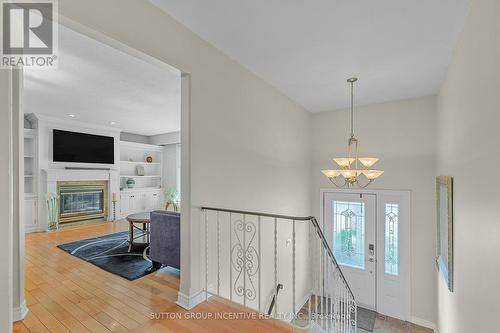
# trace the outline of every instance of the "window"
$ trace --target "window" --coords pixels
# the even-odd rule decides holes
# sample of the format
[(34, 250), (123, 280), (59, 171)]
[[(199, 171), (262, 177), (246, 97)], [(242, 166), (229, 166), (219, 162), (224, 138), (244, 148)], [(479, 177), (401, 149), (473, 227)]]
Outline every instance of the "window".
[(357, 268), (364, 269), (365, 265), (365, 205), (363, 202), (343, 201), (333, 201), (333, 252), (339, 264), (346, 265)]
[(385, 273), (393, 275), (399, 275), (399, 236), (398, 229), (399, 204), (389, 203), (385, 205)]

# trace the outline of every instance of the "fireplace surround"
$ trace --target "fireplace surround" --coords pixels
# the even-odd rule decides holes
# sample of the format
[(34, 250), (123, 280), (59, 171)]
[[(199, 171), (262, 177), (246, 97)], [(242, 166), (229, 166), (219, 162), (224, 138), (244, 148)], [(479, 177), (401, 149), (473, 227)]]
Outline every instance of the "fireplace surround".
[(59, 223), (65, 223), (89, 220), (107, 220), (108, 214), (108, 181), (57, 181), (57, 193), (59, 197)]

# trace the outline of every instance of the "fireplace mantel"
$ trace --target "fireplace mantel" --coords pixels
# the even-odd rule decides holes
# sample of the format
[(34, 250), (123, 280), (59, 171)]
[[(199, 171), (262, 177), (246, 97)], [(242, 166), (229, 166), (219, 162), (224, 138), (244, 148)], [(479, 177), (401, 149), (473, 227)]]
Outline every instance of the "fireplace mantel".
[(47, 182), (67, 181), (90, 180), (106, 180), (110, 181), (114, 174), (119, 179), (119, 173), (117, 170), (83, 169), (45, 169), (44, 171), (47, 176)]
[[(78, 169), (64, 169), (44, 169), (45, 179), (42, 181), (45, 188), (45, 193), (57, 193), (57, 182), (80, 181), (108, 181), (109, 184), (106, 203), (108, 203), (107, 211), (112, 213), (112, 193), (119, 193), (120, 189), (120, 184), (119, 171), (111, 169), (112, 170), (86, 169), (82, 170)], [(116, 204), (116, 210), (119, 211), (119, 201)], [(112, 214), (108, 214), (108, 220), (112, 220)], [(45, 219), (45, 223), (47, 223), (46, 218)]]

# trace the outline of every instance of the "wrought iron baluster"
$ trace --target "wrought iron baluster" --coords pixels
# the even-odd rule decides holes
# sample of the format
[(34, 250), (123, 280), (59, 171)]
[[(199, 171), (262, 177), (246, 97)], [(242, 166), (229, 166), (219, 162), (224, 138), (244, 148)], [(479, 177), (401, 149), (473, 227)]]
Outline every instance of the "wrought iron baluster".
[(208, 238), (208, 211), (205, 211), (205, 301), (209, 300), (208, 299), (208, 280), (209, 276), (208, 271), (208, 260), (209, 255)]
[[(265, 304), (265, 297), (268, 293), (263, 289), (262, 280), (265, 273), (261, 271), (261, 267), (263, 246), (268, 245), (262, 243), (262, 217), (269, 217), (273, 219), (273, 244), (268, 246), (274, 246), (274, 273), (274, 287), (273, 293), (274, 299), (274, 317), (278, 319), (278, 299), (277, 291), (283, 286), (279, 284), (278, 231), (278, 219), (283, 219), (285, 223), (292, 223), (291, 280), (291, 300), (287, 297), (285, 307), (289, 309), (290, 303), (293, 310), (292, 326), (294, 330), (297, 324), (297, 315), (301, 308), (297, 309), (297, 294), (298, 268), (297, 255), (298, 237), (297, 222), (304, 221), (310, 222), (308, 232), (304, 237), (308, 239), (309, 260), (307, 264), (310, 272), (303, 272), (311, 279), (308, 285), (310, 289), (308, 301), (308, 323), (311, 330), (315, 329), (312, 325), (325, 331), (346, 333), (357, 332), (357, 305), (351, 290), (317, 221), (312, 217), (303, 218), (278, 215), (209, 208), (203, 207), (205, 216), (200, 215), (200, 221), (204, 218), (205, 228), (205, 300), (208, 300), (209, 293), (220, 295), (226, 290), (224, 285), (226, 280), (221, 271), (226, 252), (224, 243), (227, 239), (225, 235), (221, 230), (225, 230), (221, 218), (220, 212), (229, 212), (229, 241), (230, 255), (229, 276), (229, 300), (238, 302), (243, 305), (261, 310)], [(216, 224), (216, 244), (211, 241), (209, 223)], [(209, 210), (217, 212), (215, 222), (209, 214)], [(210, 283), (217, 278), (217, 288)], [(233, 299), (233, 288), (239, 298)], [(233, 221), (233, 213), (238, 214), (238, 218)], [(217, 259), (210, 259), (210, 255), (216, 255)], [(257, 216), (256, 222), (249, 216)], [(285, 251), (282, 256), (291, 254)], [(254, 301), (259, 302), (256, 308)], [(233, 243), (233, 233), (236, 238)], [(213, 269), (218, 269), (216, 274)], [(237, 273), (233, 278), (233, 272)]]
[(217, 212), (217, 213), (217, 295), (220, 295), (220, 222), (219, 217), (220, 219), (219, 212)]
[(243, 226), (242, 230), (243, 234), (242, 236), (243, 240), (243, 305), (246, 306), (246, 295), (247, 293), (246, 284), (247, 266), (246, 261), (247, 263), (246, 246), (246, 215), (243, 215)]
[(277, 219), (275, 216), (274, 221), (274, 282), (275, 286), (274, 289), (276, 292), (274, 306), (275, 319), (276, 317), (277, 319), (278, 298), (277, 291), (278, 286), (277, 277)]
[(261, 253), (261, 216), (258, 216), (258, 254), (259, 260), (258, 279), (258, 309), (260, 313), (261, 311), (261, 270), (262, 266)]
[(232, 276), (233, 268), (231, 261), (232, 261), (232, 219), (232, 214), (230, 211), (229, 216), (229, 243), (230, 255), (229, 253), (230, 259), (229, 257), (230, 263), (229, 262), (230, 277), (229, 285), (230, 289), (230, 299), (232, 302), (233, 298), (233, 290), (232, 288), (233, 284), (233, 280)]

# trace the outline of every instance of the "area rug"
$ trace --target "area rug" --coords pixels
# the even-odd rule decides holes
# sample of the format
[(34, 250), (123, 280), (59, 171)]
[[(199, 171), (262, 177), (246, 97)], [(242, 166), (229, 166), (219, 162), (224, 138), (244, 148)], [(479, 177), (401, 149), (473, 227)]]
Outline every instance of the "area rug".
[(377, 313), (374, 311), (359, 307), (357, 309), (357, 323), (358, 328), (371, 332), (373, 332)]
[[(59, 248), (70, 254), (95, 265), (106, 271), (120, 276), (131, 281), (144, 276), (150, 273), (151, 262), (148, 256), (149, 248), (146, 244), (135, 243), (131, 253), (128, 252), (128, 232), (121, 232), (82, 240), (57, 246)], [(138, 231), (134, 234), (134, 239), (142, 237), (142, 232)]]

